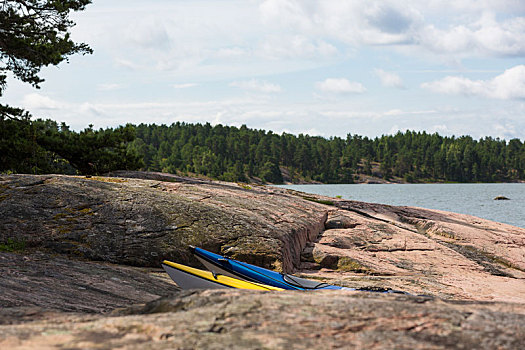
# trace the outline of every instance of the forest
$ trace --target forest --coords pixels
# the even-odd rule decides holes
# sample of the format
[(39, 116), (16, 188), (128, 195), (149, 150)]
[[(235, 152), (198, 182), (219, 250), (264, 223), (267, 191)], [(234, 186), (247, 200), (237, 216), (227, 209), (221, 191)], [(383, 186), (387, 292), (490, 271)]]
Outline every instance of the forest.
[[(516, 138), (508, 141), (486, 137), (476, 141), (471, 136), (448, 137), (422, 132), (409, 131), (373, 138), (348, 134), (346, 138), (335, 137), (327, 138), (306, 135), (276, 134), (271, 131), (249, 129), (244, 125), (239, 128), (222, 125), (175, 123), (169, 126), (139, 124), (136, 128), (136, 138), (129, 146), (142, 157), (145, 170), (156, 171), (194, 173), (229, 181), (244, 181), (256, 177), (266, 182), (279, 183), (283, 181), (281, 169), (286, 168), (292, 178), (325, 183), (353, 183), (359, 173), (386, 178), (399, 177), (408, 182), (499, 182), (525, 180), (525, 144)], [(378, 170), (374, 163), (379, 165)]]
[(411, 182), (505, 182), (525, 180), (525, 144), (519, 139), (505, 140), (489, 137), (476, 140), (469, 136), (454, 137), (411, 131), (371, 138), (349, 134), (345, 138), (335, 137), (327, 138), (306, 135), (278, 134), (268, 131), (251, 129), (244, 125), (240, 127), (204, 124), (174, 123), (170, 125), (142, 124), (95, 130), (90, 126), (82, 131), (72, 131), (67, 125), (48, 120), (7, 120), (1, 120), (0, 172), (36, 173), (101, 174), (120, 169), (135, 169), (204, 176), (225, 181), (279, 183), (285, 180), (327, 183), (354, 183), (360, 175)]

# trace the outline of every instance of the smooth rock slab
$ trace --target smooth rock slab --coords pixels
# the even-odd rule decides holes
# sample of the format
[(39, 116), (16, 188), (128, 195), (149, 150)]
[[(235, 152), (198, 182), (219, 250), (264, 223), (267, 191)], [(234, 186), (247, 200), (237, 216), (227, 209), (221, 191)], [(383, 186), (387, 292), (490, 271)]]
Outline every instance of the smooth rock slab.
[(0, 324), (31, 320), (42, 317), (50, 313), (55, 313), (60, 311), (88, 313), (101, 313), (108, 312), (116, 308), (148, 302), (175, 292), (178, 288), (162, 269), (142, 268), (115, 265), (109, 263), (85, 261), (47, 254), (38, 252), (28, 255), (13, 253), (0, 252)]
[(188, 245), (195, 245), (245, 261), (290, 272), (299, 265), (299, 257), (307, 241), (314, 240), (323, 229), (326, 216), (326, 206), (296, 197), (279, 190), (260, 186), (244, 186), (232, 183), (200, 182), (194, 179), (176, 178), (177, 182), (125, 178), (95, 177), (90, 178), (54, 175), (7, 175), (0, 178), (0, 244), (11, 241), (22, 242), (28, 247), (44, 248), (61, 254), (130, 265), (159, 267), (162, 260), (169, 259), (185, 264), (198, 265), (187, 249)]
[(472, 300), (500, 301), (525, 303), (525, 229), (486, 220), (467, 215), (412, 207), (399, 207), (350, 201), (338, 200), (334, 204), (341, 209), (330, 211), (327, 220), (328, 226), (316, 242), (310, 243), (302, 256), (304, 263), (303, 277), (328, 280), (333, 283), (355, 288), (364, 287), (391, 288), (417, 294), (425, 294), (447, 298), (458, 298)]
[(301, 292), (252, 292), (236, 290), (210, 291), (187, 291), (149, 303), (144, 306), (115, 312), (113, 317), (86, 318), (64, 315), (53, 322), (41, 321), (16, 325), (0, 326), (0, 348), (20, 349), (37, 346), (54, 348), (62, 347), (70, 349), (91, 348), (155, 349), (263, 349), (314, 349), (343, 348), (448, 349), (452, 348), (477, 349), (519, 349), (525, 342), (525, 307), (520, 304), (468, 302), (446, 302), (434, 299), (363, 292), (330, 291), (313, 293)]

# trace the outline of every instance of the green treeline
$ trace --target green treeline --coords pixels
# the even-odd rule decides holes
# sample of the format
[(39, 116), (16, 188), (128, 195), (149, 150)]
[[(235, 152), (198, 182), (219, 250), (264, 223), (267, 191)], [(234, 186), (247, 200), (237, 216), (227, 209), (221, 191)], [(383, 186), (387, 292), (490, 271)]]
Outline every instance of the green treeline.
[(245, 181), (256, 176), (266, 182), (281, 183), (283, 179), (280, 169), (286, 169), (292, 178), (319, 181), (325, 183), (353, 183), (358, 174), (376, 175), (385, 178), (399, 177), (411, 182), (447, 181), (462, 182), (495, 182), (525, 180), (525, 144), (517, 139), (507, 141), (488, 137), (476, 141), (467, 135), (457, 138), (411, 131), (373, 138), (349, 134), (346, 138), (333, 137), (329, 139), (305, 135), (277, 134), (260, 130), (249, 129), (244, 124), (241, 128), (218, 125), (175, 123), (169, 126), (140, 124), (136, 128), (137, 138), (130, 144), (130, 148), (142, 157), (146, 170), (170, 172), (185, 172), (201, 174), (228, 181)]
[(372, 138), (349, 134), (346, 138), (334, 137), (328, 139), (306, 135), (278, 134), (268, 131), (250, 129), (243, 125), (239, 128), (221, 125), (176, 123), (169, 125), (131, 125), (95, 130), (91, 126), (79, 132), (70, 130), (67, 125), (48, 120), (31, 120), (28, 116), (16, 120), (0, 117), (0, 172), (37, 173), (98, 174), (120, 169), (157, 171), (188, 174), (199, 174), (222, 180), (247, 182), (259, 179), (265, 182), (280, 183), (284, 180), (302, 180), (326, 183), (352, 183), (362, 174), (388, 179), (399, 178), (409, 182), (500, 182), (525, 180), (525, 144), (516, 138), (508, 141), (486, 137), (477, 141), (468, 136), (450, 137), (411, 131)]
[(129, 124), (115, 129), (111, 128), (95, 130), (91, 126), (79, 132), (73, 131), (65, 124), (58, 125), (54, 120), (39, 120), (31, 121), (28, 114), (18, 119), (0, 117), (0, 172), (43, 174), (48, 173), (77, 174), (101, 174), (118, 169), (137, 169), (143, 167), (143, 162), (139, 155), (128, 149), (129, 143), (135, 139), (135, 127)]

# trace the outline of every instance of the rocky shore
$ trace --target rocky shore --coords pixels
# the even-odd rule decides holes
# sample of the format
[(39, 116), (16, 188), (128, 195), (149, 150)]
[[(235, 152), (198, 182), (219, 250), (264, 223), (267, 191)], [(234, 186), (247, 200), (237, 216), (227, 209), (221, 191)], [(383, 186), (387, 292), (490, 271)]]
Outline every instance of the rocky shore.
[[(458, 214), (412, 207), (396, 207), (337, 199), (271, 187), (210, 181), (158, 173), (121, 172), (109, 177), (77, 177), (53, 175), (0, 175), (0, 348), (281, 348), (356, 347), (379, 348), (517, 348), (525, 342), (525, 229)], [(403, 290), (414, 295), (398, 295), (349, 291), (256, 293), (238, 290), (224, 291), (179, 291), (159, 266), (160, 261), (167, 259), (199, 267), (186, 248), (190, 243), (244, 261), (314, 279), (365, 290)]]

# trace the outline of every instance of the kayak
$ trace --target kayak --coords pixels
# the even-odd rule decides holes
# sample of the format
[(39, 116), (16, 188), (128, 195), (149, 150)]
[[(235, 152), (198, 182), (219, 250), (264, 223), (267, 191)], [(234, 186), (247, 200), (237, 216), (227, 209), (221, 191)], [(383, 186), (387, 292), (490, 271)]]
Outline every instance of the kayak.
[(222, 256), (205, 250), (201, 248), (190, 246), (190, 249), (193, 254), (206, 268), (214, 274), (221, 275), (256, 283), (261, 283), (265, 285), (276, 287), (287, 290), (357, 290), (352, 288), (342, 287), (316, 281), (301, 278), (291, 275), (277, 272), (239, 261)]
[(232, 277), (198, 269), (184, 265), (165, 260), (161, 264), (162, 266), (175, 283), (182, 289), (223, 289), (232, 288), (258, 290), (277, 291), (284, 290), (281, 288), (262, 284), (257, 282), (247, 281)]

